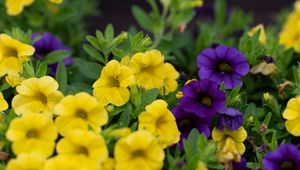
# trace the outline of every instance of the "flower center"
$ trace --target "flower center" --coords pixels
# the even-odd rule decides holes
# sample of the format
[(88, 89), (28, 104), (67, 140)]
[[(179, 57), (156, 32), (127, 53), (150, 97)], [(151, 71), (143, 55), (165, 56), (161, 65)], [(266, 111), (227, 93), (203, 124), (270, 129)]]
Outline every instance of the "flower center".
[(166, 122), (162, 116), (158, 118), (156, 122), (156, 127), (160, 127)]
[(143, 150), (137, 150), (133, 152), (131, 153), (133, 154), (131, 154), (133, 158), (142, 157), (146, 156), (145, 155)]
[(212, 101), (210, 97), (206, 96), (199, 95), (196, 100), (198, 101), (195, 101), (199, 104), (201, 104), (207, 106), (211, 106), (212, 105)]
[(38, 92), (40, 93), (36, 93), (38, 94), (36, 95), (39, 101), (40, 101), (44, 104), (48, 103), (47, 102), (47, 98), (42, 92)]
[(3, 56), (10, 57), (18, 57), (18, 53), (16, 49), (12, 48), (6, 48), (4, 51), (4, 52)]
[(89, 152), (87, 148), (83, 146), (79, 146), (76, 151), (76, 153), (81, 154), (83, 154), (87, 156), (89, 155)]
[(37, 138), (39, 135), (38, 131), (36, 129), (32, 129), (28, 131), (27, 130), (26, 137), (29, 138)]
[(232, 67), (228, 64), (224, 62), (222, 62), (218, 64), (218, 70), (225, 73), (230, 73), (232, 71)]
[(112, 77), (110, 77), (112, 78), (109, 78), (109, 86), (114, 87), (120, 87), (120, 83), (117, 76), (116, 78)]
[(191, 120), (187, 119), (184, 119), (180, 121), (179, 126), (181, 127), (185, 127), (191, 125)]
[(88, 118), (88, 114), (86, 113), (87, 112), (81, 109), (79, 109), (78, 111), (77, 109), (76, 116), (85, 120)]
[(280, 170), (295, 170), (296, 169), (293, 162), (289, 161), (285, 161), (281, 163), (280, 166)]

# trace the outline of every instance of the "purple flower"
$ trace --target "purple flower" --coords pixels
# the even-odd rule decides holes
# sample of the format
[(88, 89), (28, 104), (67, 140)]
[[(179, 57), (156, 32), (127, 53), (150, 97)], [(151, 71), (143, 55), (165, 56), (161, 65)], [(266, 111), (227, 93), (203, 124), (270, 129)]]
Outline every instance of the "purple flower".
[(202, 80), (200, 81), (192, 81), (184, 86), (182, 90), (183, 94), (183, 96), (180, 100), (179, 102), (181, 106), (181, 107), (184, 111), (189, 112), (195, 113), (198, 117), (202, 117), (211, 119), (217, 111), (218, 111), (223, 108), (224, 108), (226, 100), (226, 96), (224, 92), (218, 89), (218, 85), (214, 82), (209, 80)]
[(199, 79), (208, 79), (217, 82), (218, 85), (221, 85), (223, 81), (226, 89), (231, 89), (242, 83), (241, 82), (240, 78), (248, 73), (250, 69), (249, 65), (246, 59), (243, 54), (238, 51), (237, 49), (221, 45), (214, 49), (210, 48), (204, 49), (200, 54), (197, 59), (197, 65), (199, 69), (198, 73)]
[[(63, 50), (70, 51), (70, 49), (64, 46), (60, 40), (49, 32), (46, 32), (42, 34), (33, 33), (31, 37), (31, 40), (34, 40), (37, 36), (41, 36), (41, 39), (40, 39), (33, 44), (34, 48), (35, 48), (35, 52), (34, 56), (38, 59), (40, 60), (44, 60), (45, 56), (50, 53), (57, 50)], [(51, 75), (55, 75), (58, 64), (59, 63), (49, 64), (50, 73)], [(71, 55), (63, 60), (65, 65), (71, 65), (73, 61)]]
[(233, 160), (232, 165), (234, 170), (246, 170), (246, 159), (243, 157), (241, 157), (241, 161), (239, 162), (234, 162)]
[(196, 128), (199, 132), (204, 134), (207, 137), (209, 137), (211, 132), (210, 133), (209, 125), (211, 121), (211, 119), (203, 117), (198, 117), (195, 113), (189, 112), (184, 111), (181, 106), (177, 106), (172, 109), (172, 112), (176, 120), (177, 125), (179, 130), (181, 133), (181, 141), (182, 143), (182, 139), (187, 139), (188, 136), (190, 132), (193, 128)]
[(300, 170), (300, 152), (296, 146), (292, 144), (281, 144), (275, 151), (267, 153), (263, 161), (263, 165), (265, 170)]
[(233, 108), (225, 108), (219, 111), (218, 112), (218, 123), (216, 127), (220, 130), (222, 130), (223, 132), (224, 128), (226, 128), (234, 131), (236, 130), (240, 127), (241, 127), (244, 122), (244, 118), (242, 113), (237, 110)]

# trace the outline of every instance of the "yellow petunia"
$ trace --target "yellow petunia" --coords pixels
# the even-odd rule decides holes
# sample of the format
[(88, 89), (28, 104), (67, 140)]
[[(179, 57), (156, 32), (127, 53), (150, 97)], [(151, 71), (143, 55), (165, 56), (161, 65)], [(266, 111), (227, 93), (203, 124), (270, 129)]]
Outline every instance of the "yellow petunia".
[(55, 114), (59, 116), (55, 119), (55, 124), (60, 134), (64, 136), (71, 130), (75, 129), (88, 130), (89, 127), (94, 128), (92, 129), (99, 132), (101, 126), (107, 123), (108, 119), (108, 115), (103, 105), (97, 101), (97, 99), (87, 93), (82, 92), (75, 95), (69, 95), (64, 98), (56, 105), (55, 110)]
[(19, 115), (30, 112), (35, 113), (41, 113), (49, 115), (52, 115), (54, 111), (54, 106), (63, 98), (63, 94), (59, 91), (58, 90), (58, 86), (59, 86), (55, 79), (49, 76), (43, 76), (45, 77), (37, 78), (30, 78), (23, 81), (22, 81), (20, 85), (16, 87), (16, 90), (19, 94), (14, 97), (12, 101), (12, 106), (18, 116)]
[(23, 78), (18, 74), (11, 74), (6, 76), (5, 75), (5, 80), (11, 87), (15, 87), (19, 85), (23, 80)]
[(3, 111), (7, 109), (8, 108), (8, 104), (4, 98), (2, 92), (0, 92), (0, 111)]
[(158, 138), (158, 142), (161, 146), (161, 147), (165, 148), (172, 145), (177, 143), (180, 139), (180, 133), (177, 126), (175, 119), (173, 115), (167, 107), (167, 103), (165, 101), (161, 100), (157, 100), (147, 106), (146, 107), (145, 111), (140, 114), (138, 120), (139, 124), (138, 128), (140, 129), (144, 129), (148, 131)]
[(235, 131), (231, 131), (225, 128), (224, 131), (221, 131), (216, 128), (213, 129), (212, 134), (212, 138), (213, 140), (218, 142), (218, 157), (220, 161), (229, 161), (234, 160), (238, 162), (240, 161), (240, 156), (244, 153), (246, 149), (244, 144), (243, 143), (247, 137), (247, 133), (245, 129), (241, 126), (239, 129)]
[(112, 104), (117, 106), (121, 106), (125, 104), (129, 101), (130, 93), (128, 89), (129, 86), (134, 83), (134, 77), (132, 72), (129, 67), (122, 65), (117, 61), (113, 60), (106, 64), (101, 73), (100, 77), (93, 85), (94, 90), (93, 91), (93, 95), (102, 103), (106, 105), (111, 103)]
[(134, 132), (126, 137), (121, 139), (116, 143), (114, 153), (116, 163), (115, 165), (115, 169), (118, 170), (157, 170), (162, 169), (165, 156), (163, 149), (160, 147), (154, 137), (148, 132), (144, 130), (141, 130)]
[(9, 126), (9, 128), (6, 134), (7, 139), (12, 142), (12, 148), (13, 152), (17, 155), (24, 153), (36, 152), (46, 157), (52, 155), (55, 145), (55, 140), (58, 135), (52, 119), (48, 116), (41, 114), (32, 113), (28, 113), (23, 115), (12, 120)]
[(63, 0), (50, 0), (50, 2), (57, 4), (59, 4), (63, 2)]
[(129, 65), (134, 74), (137, 85), (138, 85), (146, 89), (158, 88), (158, 89), (162, 88), (164, 79), (165, 79), (164, 57), (158, 50), (152, 50), (144, 53), (138, 53), (132, 56)]
[(108, 157), (108, 151), (104, 140), (103, 137), (96, 133), (91, 131), (74, 130), (67, 133), (67, 134), (64, 138), (59, 141), (56, 148), (57, 148), (57, 153), (60, 155), (83, 155), (87, 157), (88, 159), (95, 160), (99, 164), (104, 162)]
[(114, 170), (115, 168), (115, 160), (112, 158), (108, 158), (103, 164), (102, 162), (101, 169), (102, 170)]
[(287, 119), (285, 123), (286, 128), (288, 132), (295, 136), (300, 136), (300, 123), (299, 125), (300, 119), (300, 96), (298, 96), (298, 97), (290, 99), (287, 104), (286, 108), (283, 113), (283, 118)]
[(169, 63), (165, 63), (164, 65), (165, 71), (165, 77), (163, 82), (163, 86), (160, 90), (160, 94), (164, 94), (167, 95), (171, 92), (174, 92), (177, 88), (178, 84), (176, 80), (179, 76), (179, 74), (176, 70), (173, 65)]
[(5, 5), (7, 9), (7, 14), (13, 16), (19, 15), (23, 10), (25, 6), (27, 6), (31, 5), (34, 1), (35, 0), (17, 0), (17, 3), (16, 0), (6, 0), (5, 3)]
[(34, 54), (35, 49), (31, 46), (18, 41), (5, 34), (0, 34), (0, 77), (1, 77), (7, 74), (10, 75), (15, 75), (22, 71), (23, 67), (22, 66), (23, 63), (28, 60), (30, 56)]
[(124, 128), (116, 129), (109, 132), (108, 133), (107, 135), (111, 137), (119, 138), (128, 136), (131, 132), (131, 129), (126, 127)]
[(58, 155), (46, 161), (45, 165), (43, 170), (99, 170), (100, 168), (100, 164), (98, 164), (93, 160), (91, 160), (87, 158), (83, 155)]
[(25, 154), (21, 154), (15, 159), (11, 159), (8, 163), (6, 169), (7, 170), (43, 170), (44, 165), (46, 161), (46, 157), (37, 153), (36, 153), (32, 152), (34, 153)]
[(248, 32), (247, 34), (250, 36), (254, 36), (256, 32), (260, 31), (260, 33), (258, 39), (260, 43), (265, 45), (267, 42), (266, 43), (267, 39), (265, 31), (263, 24), (258, 24), (249, 31)]
[(196, 170), (208, 170), (204, 162), (200, 161), (199, 160)]

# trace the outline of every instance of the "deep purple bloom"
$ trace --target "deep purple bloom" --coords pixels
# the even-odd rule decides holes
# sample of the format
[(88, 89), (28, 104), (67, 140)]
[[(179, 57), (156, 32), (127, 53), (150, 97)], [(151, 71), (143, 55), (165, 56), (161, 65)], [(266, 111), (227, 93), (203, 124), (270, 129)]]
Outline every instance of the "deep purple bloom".
[(238, 51), (237, 49), (221, 45), (214, 49), (210, 48), (204, 49), (200, 54), (197, 59), (197, 65), (199, 69), (198, 73), (199, 79), (208, 79), (217, 82), (218, 85), (221, 85), (224, 81), (225, 89), (231, 89), (242, 83), (241, 82), (240, 78), (248, 73), (250, 69), (249, 65), (246, 59), (243, 54)]
[(300, 170), (300, 152), (296, 146), (292, 144), (281, 144), (276, 150), (271, 152), (267, 153), (263, 161), (263, 165), (265, 170)]
[(176, 120), (177, 125), (179, 130), (181, 133), (181, 142), (183, 138), (184, 139), (188, 139), (187, 138), (190, 132), (193, 128), (195, 128), (200, 132), (198, 133), (202, 133), (207, 137), (209, 137), (211, 132), (210, 133), (209, 125), (211, 121), (209, 118), (202, 117), (198, 117), (195, 113), (189, 112), (184, 111), (181, 107), (182, 106), (177, 106), (172, 109), (172, 112)]
[(183, 96), (180, 100), (179, 102), (181, 106), (181, 107), (184, 111), (189, 112), (195, 113), (198, 117), (212, 118), (216, 112), (223, 108), (224, 108), (226, 100), (226, 96), (224, 92), (220, 90), (219, 90), (218, 86), (214, 81), (206, 80), (203, 80), (199, 81), (192, 81), (184, 86), (182, 90), (183, 94)]
[[(40, 39), (33, 44), (33, 45), (35, 49), (35, 53), (34, 55), (37, 59), (44, 60), (45, 56), (50, 53), (57, 50), (63, 50), (70, 51), (70, 49), (64, 46), (62, 42), (56, 37), (50, 33), (48, 32), (46, 32), (42, 34), (33, 33), (31, 37), (31, 40), (34, 40), (37, 36), (41, 36), (41, 39)], [(50, 73), (51, 75), (55, 75), (58, 63), (54, 63), (56, 64), (51, 64), (49, 65)], [(71, 55), (63, 60), (65, 65), (71, 65), (73, 61)]]
[(242, 113), (237, 110), (233, 108), (225, 108), (219, 111), (218, 112), (218, 123), (216, 127), (220, 130), (224, 130), (224, 128), (225, 128), (236, 131), (234, 130), (236, 130), (243, 125), (244, 121), (244, 118)]
[(239, 162), (234, 162), (233, 160), (232, 165), (234, 170), (246, 170), (246, 159), (243, 157), (241, 157), (241, 161)]

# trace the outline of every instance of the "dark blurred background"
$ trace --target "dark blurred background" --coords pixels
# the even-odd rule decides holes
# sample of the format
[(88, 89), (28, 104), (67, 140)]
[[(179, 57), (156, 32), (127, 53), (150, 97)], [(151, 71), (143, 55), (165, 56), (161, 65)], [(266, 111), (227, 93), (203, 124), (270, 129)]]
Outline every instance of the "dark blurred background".
[[(88, 29), (90, 33), (94, 33), (96, 29), (103, 30), (107, 24), (112, 23), (118, 33), (123, 30), (128, 30), (129, 26), (132, 25), (138, 26), (135, 21), (131, 12), (131, 6), (134, 4), (140, 6), (145, 10), (149, 10), (149, 6), (146, 2), (146, 0), (101, 0), (99, 8), (100, 8), (100, 13), (98, 16), (88, 17)], [(261, 23), (265, 24), (269, 24), (277, 13), (279, 13), (281, 9), (291, 7), (296, 0), (228, 0), (228, 9), (235, 8), (239, 8), (244, 10), (244, 11), (252, 13), (254, 18), (254, 24)], [(211, 9), (213, 6), (214, 0), (204, 0), (204, 4), (203, 9), (197, 9), (202, 12), (196, 17), (201, 17), (201, 15), (213, 15), (206, 9)]]

